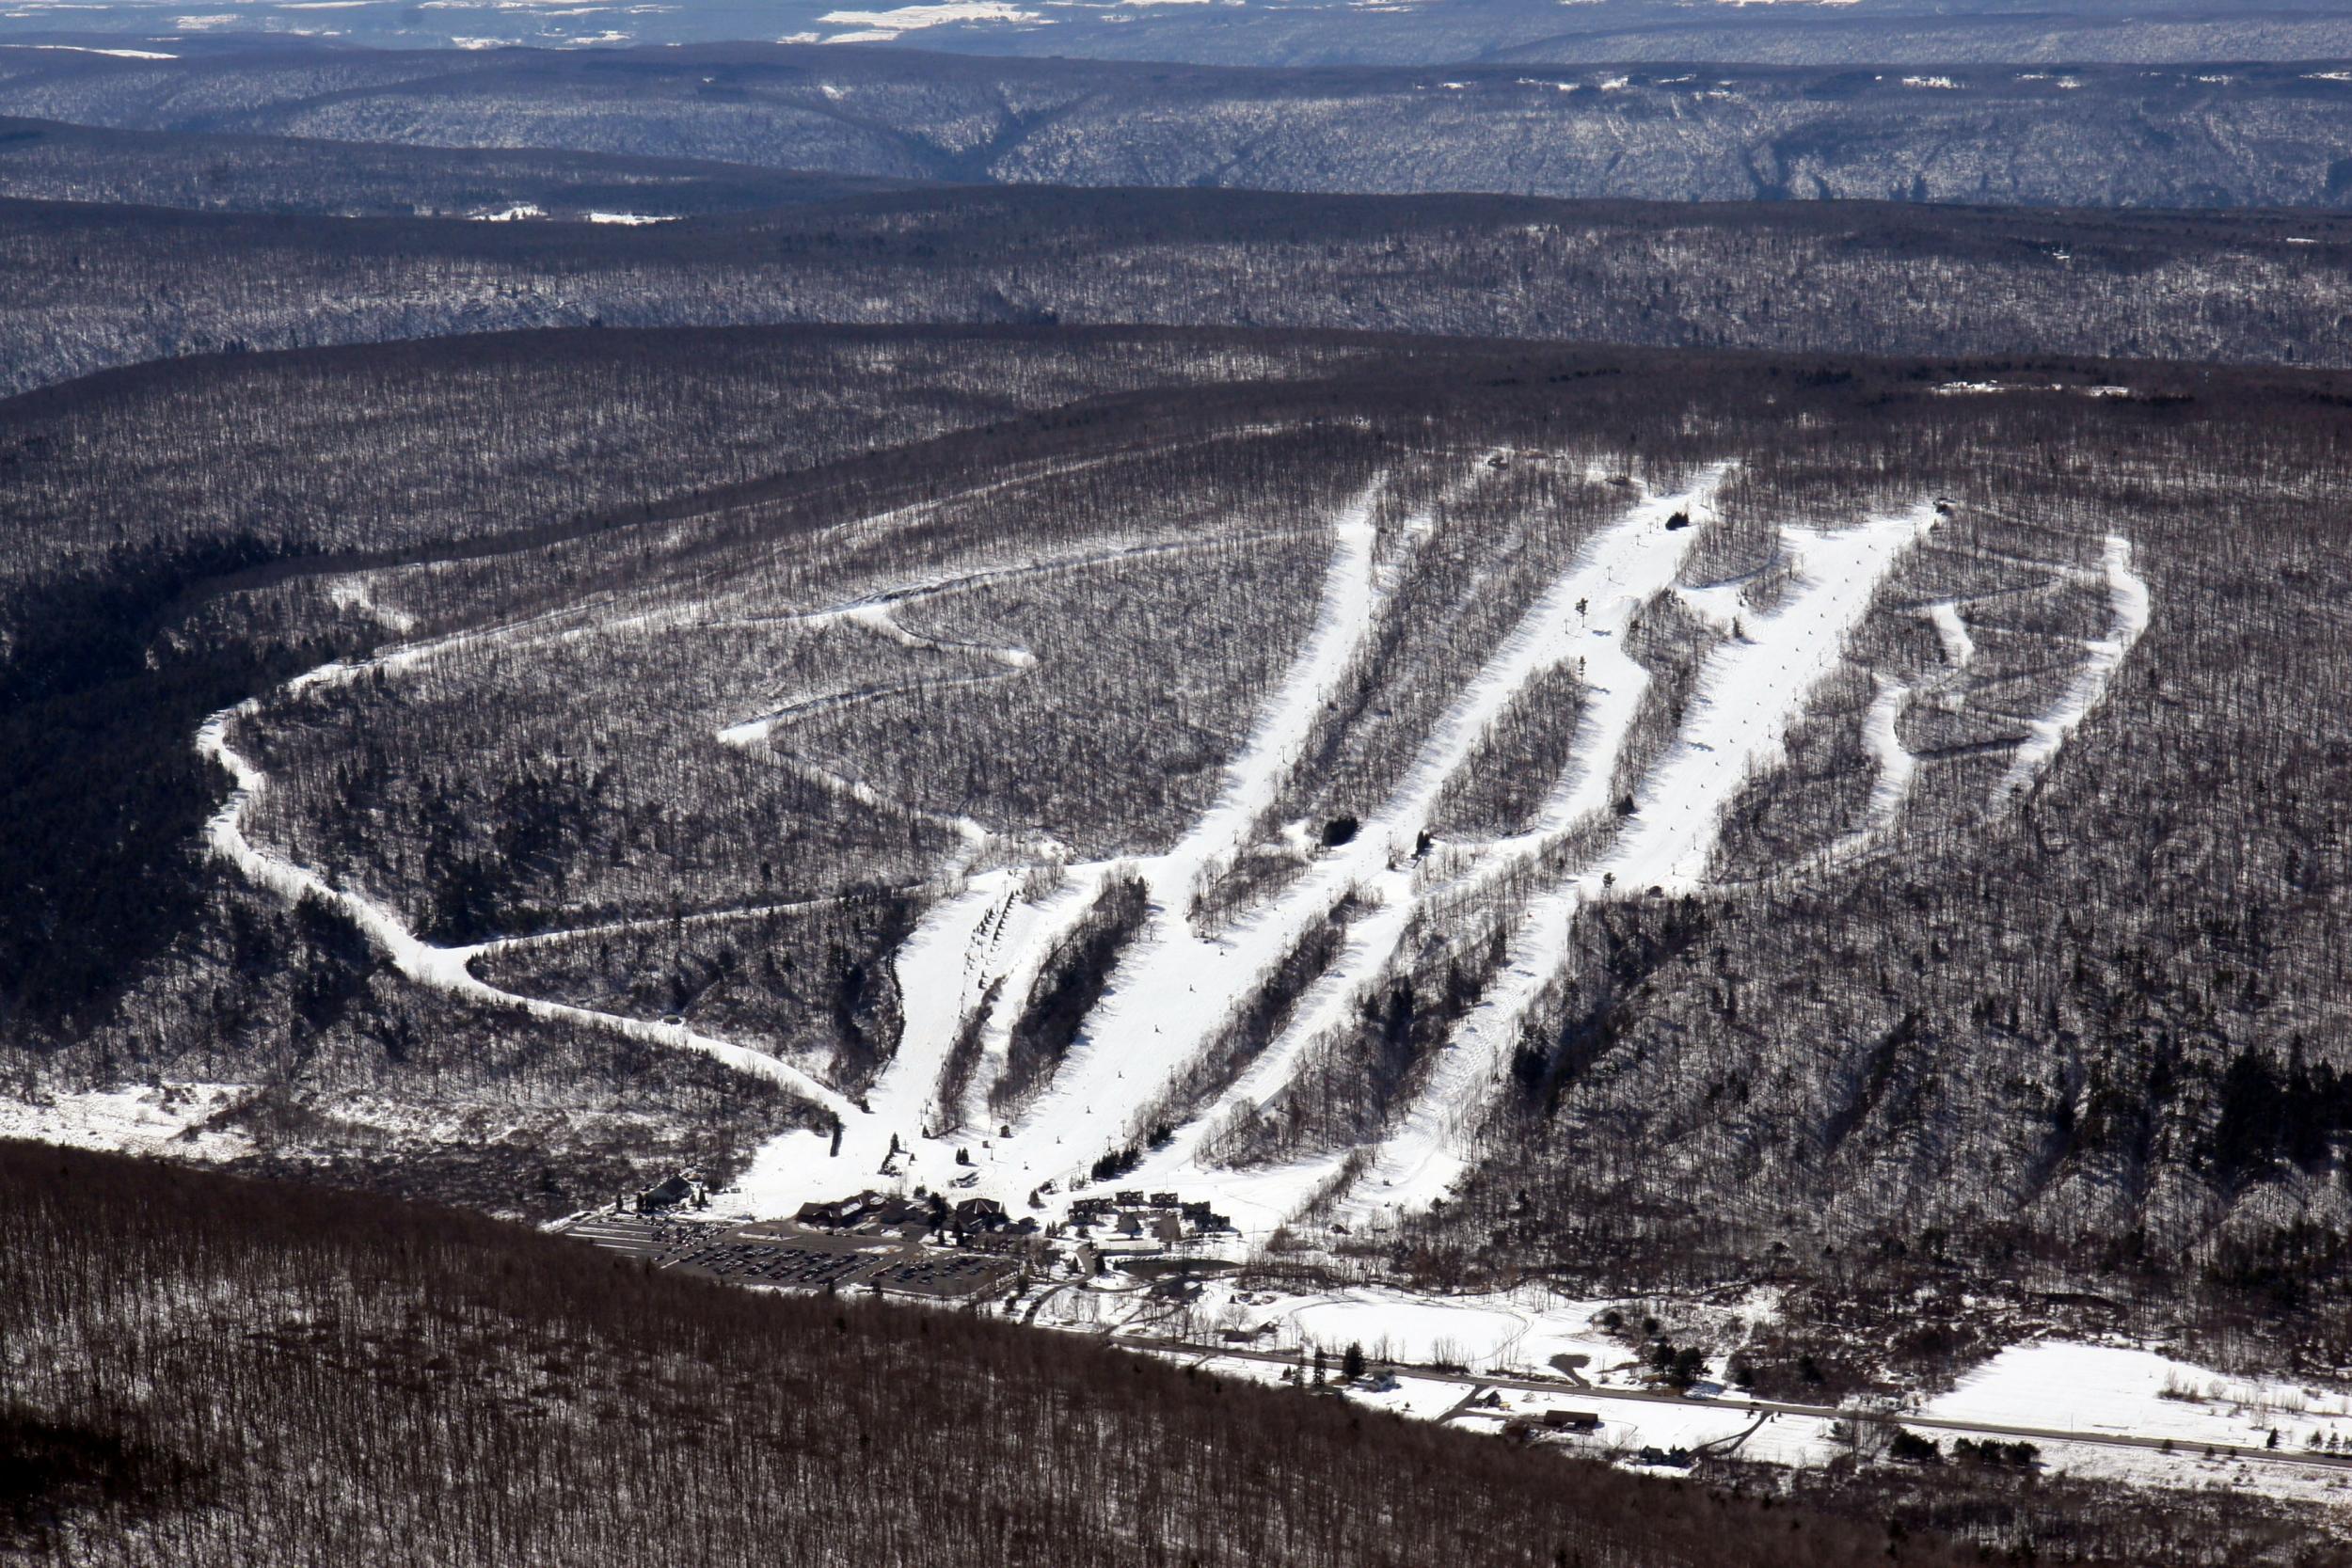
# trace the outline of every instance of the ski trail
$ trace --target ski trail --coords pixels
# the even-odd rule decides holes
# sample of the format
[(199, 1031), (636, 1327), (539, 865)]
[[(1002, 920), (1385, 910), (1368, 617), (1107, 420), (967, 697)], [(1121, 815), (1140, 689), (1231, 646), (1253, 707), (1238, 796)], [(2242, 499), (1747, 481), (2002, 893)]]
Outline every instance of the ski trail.
[(991, 830), (972, 816), (939, 812), (885, 795), (867, 784), (795, 754), (770, 747), (769, 755), (779, 767), (879, 814), (922, 822), (956, 834), (964, 841), (968, 857), (979, 853), (992, 836)]
[(951, 676), (927, 676), (853, 689), (804, 699), (718, 730), (717, 738), (730, 746), (750, 747), (770, 740), (777, 728), (848, 707), (915, 692), (993, 684), (1017, 677), (1018, 670)]
[(1048, 960), (1069, 932), (1090, 911), (1107, 878), (1108, 865), (1093, 864), (1070, 869), (1064, 886), (1046, 901), (1022, 901), (1007, 909), (992, 938), (990, 983), (1001, 978), (1003, 987), (986, 1017), (980, 1020), (979, 1060), (959, 1103), (940, 1107), (943, 1117), (957, 1127), (984, 1127), (990, 1123), (985, 1114), (991, 1090), (1000, 1082), (1009, 1062), (1012, 1029)]
[(1917, 758), (1901, 744), (1897, 726), (1913, 695), (1910, 687), (1875, 674), (1876, 695), (1863, 721), (1863, 736), (1877, 770), (1865, 825), (1851, 838), (1855, 844), (1867, 843), (1893, 828), (1908, 798), (1917, 770)]
[[(841, 1095), (794, 1067), (770, 1055), (674, 1025), (639, 1021), (507, 992), (478, 978), (469, 965), (488, 944), (459, 948), (436, 947), (416, 936), (396, 913), (364, 895), (334, 887), (318, 875), (251, 843), (241, 826), (246, 806), (267, 787), (267, 778), (229, 743), (229, 725), (259, 711), (258, 700), (250, 699), (213, 716), (198, 733), (198, 752), (228, 770), (237, 784), (229, 801), (208, 821), (206, 845), (253, 881), (292, 903), (314, 896), (350, 918), (408, 979), (463, 1000), (520, 1012), (535, 1019), (602, 1028), (644, 1042), (700, 1053), (751, 1076), (763, 1078), (846, 1119), (854, 1110)], [(349, 678), (315, 670), (299, 681)], [(816, 1135), (802, 1132), (788, 1136), (808, 1144)], [(361, 666), (337, 665), (326, 669), (356, 673)]]
[(882, 637), (910, 649), (937, 652), (976, 654), (1019, 671), (1033, 668), (1037, 661), (1035, 655), (1025, 648), (943, 639), (912, 630), (896, 618), (893, 603), (873, 604), (850, 612), (848, 618)]
[[(489, 957), (592, 938), (658, 929), (685, 929), (835, 908), (870, 895), (841, 895), (707, 911), (687, 914), (635, 917), (493, 939), (464, 950), (471, 957)], [(917, 892), (919, 888), (911, 887), (895, 890), (903, 895)]]
[(880, 1160), (882, 1152), (866, 1147), (897, 1135), (903, 1148), (917, 1143), (925, 1129), (940, 1119), (935, 1099), (941, 1066), (964, 1017), (982, 995), (989, 981), (993, 941), (1020, 893), (1017, 874), (1003, 869), (972, 879), (962, 893), (946, 902), (939, 919), (927, 919), (893, 959), (903, 1005), (899, 1048), (867, 1097), (873, 1116), (854, 1143), (845, 1136), (844, 1153)]
[[(1610, 851), (1580, 875), (1530, 904), (1512, 938), (1503, 969), (1435, 1061), (1405, 1117), (1370, 1153), (1349, 1208), (1423, 1208), (1442, 1197), (1471, 1163), (1470, 1134), (1516, 1048), (1522, 1021), (1559, 968), (1579, 907), (1615, 889), (1627, 895), (1689, 893), (1704, 887), (1723, 813), (1752, 776), (1777, 757), (1782, 737), (1814, 689), (1836, 670), (1847, 639), (1867, 615), (1880, 584), (1913, 543), (1933, 527), (1934, 512), (1926, 506), (1838, 533), (1785, 532), (1801, 581), (1772, 613), (1745, 620), (1746, 641), (1724, 643), (1708, 656), (1679, 735), (1642, 784), (1638, 807)], [(1590, 764), (1586, 776), (1606, 779), (1614, 755)], [(1629, 723), (1614, 730), (1620, 747)]]
[[(914, 1148), (923, 1124), (980, 1105), (1003, 1069), (1010, 1024), (1054, 944), (1089, 909), (1113, 866), (1098, 863), (1068, 867), (1066, 886), (1041, 909), (1013, 900), (999, 908), (997, 883), (933, 906), (907, 944), (898, 967), (902, 994), (938, 990), (955, 1002), (909, 1012), (898, 1052), (868, 1100), (878, 1110), (868, 1123), (845, 1132), (844, 1157), (863, 1165), (876, 1142), (898, 1136), (904, 1156), (892, 1174), (935, 1180), (946, 1174), (945, 1144)], [(1168, 853), (1131, 863), (1151, 892), (1152, 911), (1135, 946), (1155, 951), (1182, 948), (1197, 962), (1216, 946), (1191, 933), (1184, 914), (1194, 879), (1209, 864), (1236, 851), (1296, 765), (1311, 721), (1336, 687), (1374, 621), (1379, 592), (1373, 507), (1386, 481), (1376, 477), (1327, 527), (1333, 542), (1315, 623), (1227, 772), (1216, 800)], [(823, 1170), (803, 1157), (797, 1145), (782, 1141), (757, 1154), (739, 1186), (744, 1202), (770, 1212), (829, 1190)], [(970, 1007), (998, 977), (1007, 982), (984, 1028), (982, 1063), (962, 1108), (935, 1104), (941, 1069)], [(1008, 1199), (1055, 1175), (1077, 1154), (1074, 1145), (1066, 1158), (1023, 1181), (1024, 1162), (1001, 1148), (984, 1152), (999, 1176), (995, 1196)], [(1106, 1097), (1104, 1111), (1123, 1115), (1123, 1101)], [(965, 954), (984, 954), (977, 964), (965, 964)], [(1117, 980), (1104, 1006), (1118, 999)]]
[[(898, 607), (949, 594), (1040, 578), (1075, 574), (1102, 566), (1185, 555), (1208, 550), (1238, 548), (1301, 538), (1301, 529), (1279, 529), (1232, 536), (1178, 539), (1087, 551), (977, 568), (879, 591), (850, 600), (812, 610), (724, 615), (701, 619), (693, 625), (713, 629), (787, 626), (819, 628), (851, 622), (918, 646), (959, 647), (907, 629), (891, 619)], [(983, 650), (1025, 659), (1026, 650)], [(888, 622), (889, 630), (877, 624), (877, 615)]]
[(1226, 783), (1216, 802), (1168, 858), (1205, 865), (1240, 848), (1262, 813), (1271, 807), (1304, 750), (1314, 720), (1371, 628), (1381, 594), (1375, 567), (1377, 538), (1372, 514), (1384, 480), (1375, 480), (1348, 506), (1333, 525), (1334, 546), (1316, 624), (1241, 752), (1228, 767)]
[(2087, 660), (2064, 698), (2050, 713), (2028, 721), (2028, 734), (2019, 745), (2009, 769), (1992, 792), (1991, 802), (1995, 808), (2030, 785), (2105, 693), (2114, 674), (2149, 624), (2152, 607), (2151, 586), (2132, 567), (2132, 546), (2126, 538), (2111, 534), (2105, 541), (2104, 578), (2108, 590), (2113, 624), (2109, 638), (2084, 641)]
[[(1270, 906), (1238, 924), (1223, 942), (1159, 948), (1150, 970), (1127, 975), (1089, 1027), (1091, 1037), (1120, 1041), (1119, 1054), (1097, 1050), (1055, 1083), (1050, 1115), (1041, 1115), (1067, 1161), (1069, 1144), (1098, 1153), (1120, 1125), (1101, 1126), (1096, 1107), (1153, 1099), (1196, 1059), (1206, 1037), (1314, 920), (1352, 889), (1371, 907), (1354, 920), (1337, 959), (1299, 1000), (1289, 1023), (1243, 1073), (1142, 1166), (1156, 1175), (1181, 1169), (1195, 1186), (1206, 1180), (1221, 1196), (1233, 1190), (1226, 1172), (1207, 1175), (1199, 1161), (1201, 1147), (1235, 1107), (1266, 1101), (1290, 1079), (1298, 1059), (1319, 1036), (1347, 1022), (1362, 990), (1388, 966), (1416, 908), (1414, 847), (1445, 784), (1469, 762), (1496, 719), (1533, 678), (1577, 657), (1615, 657), (1624, 628), (1640, 607), (1673, 585), (1700, 530), (1667, 527), (1675, 513), (1708, 511), (1729, 466), (1717, 466), (1683, 495), (1646, 498), (1595, 537), (1556, 577), (1438, 719), (1398, 788), (1344, 848), (1317, 862)], [(1637, 681), (1590, 705), (1628, 725), (1640, 698)], [(1053, 1150), (1028, 1140), (1020, 1147), (1031, 1171), (1052, 1171)], [(1094, 1123), (1090, 1138), (1072, 1135)]]
[(1924, 612), (1932, 624), (1942, 644), (1947, 665), (1956, 671), (1964, 668), (1974, 661), (1976, 643), (1963, 617), (1960, 605), (1954, 600), (1944, 600), (1925, 607)]

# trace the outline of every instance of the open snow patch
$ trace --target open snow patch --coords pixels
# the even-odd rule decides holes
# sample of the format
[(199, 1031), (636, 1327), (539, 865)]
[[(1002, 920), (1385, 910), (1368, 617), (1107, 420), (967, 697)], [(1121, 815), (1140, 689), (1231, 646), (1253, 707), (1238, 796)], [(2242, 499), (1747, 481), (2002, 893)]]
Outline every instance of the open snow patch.
[(2010, 1347), (1963, 1378), (1953, 1390), (1930, 1402), (1923, 1414), (1939, 1418), (2169, 1439), (2186, 1445), (2212, 1443), (2261, 1446), (2278, 1430), (2282, 1446), (2305, 1447), (2312, 1433), (2352, 1440), (2352, 1397), (2267, 1379), (2232, 1377), (2145, 1349), (2043, 1340)]
[(251, 1151), (251, 1142), (241, 1134), (199, 1130), (199, 1126), (245, 1092), (244, 1085), (169, 1081), (157, 1085), (46, 1095), (35, 1101), (0, 1100), (0, 1137), (20, 1138), (67, 1147), (121, 1152), (152, 1153), (167, 1150), (179, 1157), (211, 1161), (232, 1159)]
[[(822, 24), (866, 29), (892, 35), (951, 24), (990, 22), (1036, 23), (1045, 20), (1039, 13), (1025, 10), (1003, 0), (943, 0), (940, 4), (906, 6), (881, 11), (839, 10), (825, 13), (817, 19)], [(827, 41), (849, 41), (845, 37), (836, 37)]]

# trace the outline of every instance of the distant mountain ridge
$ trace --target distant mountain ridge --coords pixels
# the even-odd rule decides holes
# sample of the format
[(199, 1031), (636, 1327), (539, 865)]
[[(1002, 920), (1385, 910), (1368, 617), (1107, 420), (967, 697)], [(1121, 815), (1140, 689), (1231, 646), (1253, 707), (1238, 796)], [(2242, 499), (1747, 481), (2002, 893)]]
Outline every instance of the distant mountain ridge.
[(2212, 208), (2352, 206), (2352, 64), (2120, 66), (1765, 67), (1613, 64), (1243, 70), (1059, 60), (992, 60), (895, 50), (731, 45), (662, 50), (337, 53), (284, 48), (179, 60), (0, 49), (0, 114), (119, 129), (684, 159), (872, 179), (1116, 186), (1210, 186), (1368, 194), (1471, 191), (1586, 198), (1699, 200), (1865, 198), (2040, 206)]

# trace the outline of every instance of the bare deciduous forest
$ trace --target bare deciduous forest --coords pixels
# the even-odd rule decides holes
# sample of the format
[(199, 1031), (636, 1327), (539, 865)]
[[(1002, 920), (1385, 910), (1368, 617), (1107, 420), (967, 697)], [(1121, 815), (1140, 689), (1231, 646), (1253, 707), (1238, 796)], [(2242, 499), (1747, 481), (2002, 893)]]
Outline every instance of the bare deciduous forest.
[[(1836, 1565), (1886, 1560), (1884, 1528), (1718, 1488), (1643, 1478), (1212, 1375), (962, 1313), (746, 1291), (662, 1275), (468, 1214), (16, 1144), (0, 1144), (8, 1212), (0, 1219), (1, 1550), (14, 1561), (89, 1564), (219, 1561), (515, 1563), (1621, 1563)], [(1899, 1560), (1930, 1565), (1975, 1560), (1975, 1554), (1922, 1536), (1905, 1542)]]
[(0, 198), (0, 389), (20, 390), (132, 362), (512, 329), (814, 324), (1131, 325), (1340, 330), (1689, 347), (2001, 358), (2062, 355), (2217, 362), (2344, 364), (2347, 227), (2328, 211), (2149, 214), (2113, 209), (2007, 211), (1874, 201), (1659, 204), (1468, 196), (1329, 197), (1234, 190), (1088, 190), (1022, 187), (895, 193), (640, 226), (371, 217), (297, 225), (273, 215)]
[[(0, 578), (0, 1557), (42, 1562), (1762, 1563), (2009, 1561), (2330, 1568), (2352, 1541), (2352, 726), (2350, 71), (2279, 51), (2333, 24), (2179, 14), (2173, 37), (2250, 40), (2224, 66), (2116, 53), (2133, 16), (1575, 17), (1545, 57), (1489, 0), (1463, 0), (1481, 61), (1228, 66), (923, 54), (896, 44), (921, 24), (1081, 38), (987, 7), (883, 15), (848, 46), (392, 50), (286, 40), (1, 40)], [(1136, 34), (1312, 55), (1338, 22), (1241, 4)], [(1812, 40), (1788, 65), (1578, 65), (1607, 37), (1653, 60), (1665, 37)], [(1973, 42), (1965, 64), (1857, 62), (1851, 49), (1925, 29)]]

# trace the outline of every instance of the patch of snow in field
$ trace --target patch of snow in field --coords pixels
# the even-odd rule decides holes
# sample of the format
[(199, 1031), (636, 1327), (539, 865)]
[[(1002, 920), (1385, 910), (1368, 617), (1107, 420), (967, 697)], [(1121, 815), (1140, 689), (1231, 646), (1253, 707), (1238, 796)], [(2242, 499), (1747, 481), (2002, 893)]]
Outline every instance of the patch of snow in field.
[(415, 617), (404, 611), (381, 604), (373, 596), (365, 576), (357, 575), (332, 579), (327, 588), (328, 601), (339, 610), (352, 610), (367, 616), (394, 632), (405, 633), (415, 626)]
[(181, 57), (175, 54), (123, 48), (113, 48), (62, 44), (0, 44), (4, 48), (81, 53), (122, 58), (149, 60), (171, 60)]
[[(2342, 1469), (2222, 1454), (2207, 1459), (2197, 1445), (2181, 1445), (2171, 1454), (2150, 1449), (2058, 1441), (2038, 1442), (2043, 1468), (2071, 1477), (2158, 1489), (2201, 1490), (2212, 1488), (2342, 1508), (2352, 1499), (2352, 1476)], [(2292, 1454), (2296, 1447), (2282, 1432), (2282, 1451)]]
[(19, 1138), (74, 1148), (125, 1152), (169, 1153), (175, 1157), (209, 1161), (232, 1159), (252, 1151), (251, 1141), (239, 1133), (191, 1131), (246, 1092), (245, 1085), (171, 1081), (160, 1085), (132, 1085), (98, 1091), (53, 1093), (32, 1102), (0, 1099), (0, 1138)]
[(1623, 1357), (1623, 1347), (1591, 1325), (1606, 1302), (1554, 1302), (1532, 1292), (1434, 1297), (1378, 1287), (1361, 1287), (1278, 1306), (1257, 1316), (1279, 1323), (1283, 1340), (1339, 1353), (1354, 1342), (1375, 1360), (1431, 1365), (1458, 1364), (1474, 1372), (1550, 1374), (1552, 1355), (1582, 1354), (1596, 1367)]
[(1598, 1449), (1628, 1459), (1641, 1449), (1729, 1451), (1747, 1459), (1802, 1465), (1824, 1462), (1833, 1450), (1826, 1420), (1798, 1416), (1762, 1417), (1737, 1400), (1721, 1402), (1694, 1398), (1672, 1401), (1594, 1400), (1580, 1403), (1573, 1391), (1558, 1396), (1526, 1396), (1522, 1413), (1537, 1416), (1545, 1408), (1581, 1410), (1602, 1417), (1598, 1430), (1571, 1439), (1572, 1451)]
[[(872, 11), (842, 9), (824, 13), (817, 19), (821, 24), (880, 31), (888, 36), (946, 24), (987, 22), (1037, 23), (1045, 20), (1036, 12), (1025, 10), (1004, 0), (943, 0), (936, 4), (904, 6), (886, 10)], [(844, 41), (838, 37), (828, 41)]]
[(1356, 1387), (1347, 1389), (1344, 1396), (1351, 1403), (1413, 1419), (1437, 1419), (1460, 1404), (1470, 1390), (1455, 1383), (1399, 1374), (1394, 1380), (1395, 1387), (1381, 1389)]
[(1956, 1387), (1928, 1403), (1922, 1414), (1947, 1419), (2172, 1439), (2181, 1444), (2263, 1445), (2275, 1428), (2284, 1448), (2299, 1448), (2312, 1430), (2352, 1441), (2352, 1397), (2273, 1380), (2231, 1377), (2144, 1349), (2041, 1340), (2010, 1347), (1961, 1379)]

